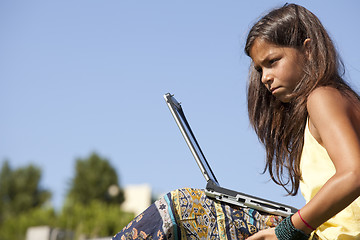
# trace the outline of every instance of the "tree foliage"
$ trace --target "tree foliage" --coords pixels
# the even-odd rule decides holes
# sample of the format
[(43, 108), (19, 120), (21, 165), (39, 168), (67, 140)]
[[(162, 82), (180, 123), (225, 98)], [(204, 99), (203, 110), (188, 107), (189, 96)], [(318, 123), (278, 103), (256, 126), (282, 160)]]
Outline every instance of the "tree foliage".
[(0, 174), (0, 219), (3, 220), (8, 216), (16, 215), (34, 208), (42, 206), (50, 199), (51, 193), (47, 190), (41, 189), (40, 184), (41, 175), (41, 171), (38, 167), (31, 165), (12, 170), (8, 161), (5, 161), (2, 166)]
[(119, 231), (125, 226), (134, 218), (134, 214), (132, 213), (123, 212), (120, 208), (119, 204), (110, 204), (102, 202), (98, 200), (92, 200), (86, 205), (82, 204), (78, 202), (73, 204), (70, 208), (64, 208), (59, 218), (58, 226), (64, 229), (70, 229), (75, 232), (75, 239), (78, 239), (84, 236), (88, 238), (92, 238), (108, 236), (112, 236)]
[(91, 153), (88, 158), (82, 159), (76, 159), (76, 164), (75, 175), (71, 182), (66, 201), (61, 211), (56, 211), (51, 207), (46, 204), (51, 195), (49, 191), (40, 188), (41, 171), (38, 167), (31, 165), (13, 170), (7, 160), (3, 164), (0, 173), (0, 240), (24, 240), (28, 228), (34, 226), (46, 225), (54, 228), (58, 228), (75, 233), (75, 239), (80, 239), (84, 236), (89, 237), (101, 237), (113, 235), (122, 229), (134, 217), (132, 213), (123, 212), (120, 208), (120, 204), (124, 201), (123, 193), (119, 186), (117, 173), (107, 159), (102, 158), (95, 153)]
[(76, 160), (75, 175), (71, 182), (67, 198), (59, 218), (59, 225), (65, 229), (70, 229), (75, 232), (76, 240), (83, 235), (88, 237), (111, 236), (122, 229), (134, 217), (132, 213), (121, 212), (120, 205), (124, 200), (123, 193), (119, 186), (117, 173), (106, 158), (101, 158), (97, 153), (93, 153), (87, 158), (79, 158)]
[(4, 222), (0, 226), (0, 240), (24, 240), (25, 238), (26, 232), (29, 227), (38, 226), (44, 226), (44, 225), (52, 227), (57, 227), (57, 219), (56, 212), (51, 208), (40, 207), (36, 207), (16, 215), (8, 216)]
[[(116, 203), (121, 204), (124, 200), (123, 192), (121, 190), (119, 186), (117, 174), (115, 170), (110, 164), (108, 160), (104, 158), (101, 158), (97, 153), (92, 153), (89, 157), (84, 159), (78, 158), (76, 161), (76, 171), (75, 176), (72, 180), (69, 192), (68, 193), (68, 201), (73, 202), (77, 202), (85, 205), (90, 204), (90, 202), (94, 200), (98, 200), (105, 203)], [(115, 189), (115, 191), (111, 190)]]
[(4, 161), (0, 173), (0, 240), (21, 240), (25, 238), (25, 234), (28, 227), (45, 224), (50, 225), (54, 223), (55, 213), (53, 209), (44, 207), (46, 202), (50, 199), (51, 193), (47, 190), (42, 189), (40, 186), (41, 174), (41, 169), (33, 165), (31, 165), (13, 170), (8, 161)]

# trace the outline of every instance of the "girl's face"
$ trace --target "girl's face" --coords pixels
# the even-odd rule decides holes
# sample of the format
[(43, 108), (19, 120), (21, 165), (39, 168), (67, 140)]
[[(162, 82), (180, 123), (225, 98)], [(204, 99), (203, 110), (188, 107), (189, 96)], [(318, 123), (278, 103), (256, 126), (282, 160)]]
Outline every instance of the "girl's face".
[(305, 57), (303, 52), (295, 48), (279, 46), (262, 39), (256, 38), (250, 50), (250, 56), (254, 63), (254, 68), (260, 73), (262, 82), (269, 91), (278, 99), (283, 102), (290, 102), (292, 94), (295, 88), (304, 75), (304, 67)]

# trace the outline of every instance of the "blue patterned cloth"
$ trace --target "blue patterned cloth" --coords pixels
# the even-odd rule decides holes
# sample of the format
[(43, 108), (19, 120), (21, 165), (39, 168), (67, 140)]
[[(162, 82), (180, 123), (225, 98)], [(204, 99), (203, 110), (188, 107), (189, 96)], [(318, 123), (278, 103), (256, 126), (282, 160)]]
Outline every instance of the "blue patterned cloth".
[(270, 215), (253, 209), (228, 205), (209, 198), (205, 194), (203, 190), (191, 189), (179, 189), (169, 193), (158, 200), (146, 210), (132, 221), (111, 239), (115, 240), (138, 239), (184, 239), (244, 239), (262, 229), (276, 226), (283, 218), (279, 216)]

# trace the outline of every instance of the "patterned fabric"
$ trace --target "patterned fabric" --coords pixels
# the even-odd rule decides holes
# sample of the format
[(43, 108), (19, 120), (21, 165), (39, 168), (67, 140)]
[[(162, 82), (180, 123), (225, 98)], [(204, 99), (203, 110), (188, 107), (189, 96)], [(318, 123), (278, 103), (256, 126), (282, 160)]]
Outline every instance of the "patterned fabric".
[(183, 239), (244, 239), (262, 229), (276, 226), (283, 218), (279, 216), (269, 215), (250, 208), (244, 208), (225, 204), (209, 198), (205, 194), (202, 190), (188, 189), (179, 189), (169, 193), (157, 201), (131, 222), (120, 232), (113, 237), (113, 240), (140, 239)]

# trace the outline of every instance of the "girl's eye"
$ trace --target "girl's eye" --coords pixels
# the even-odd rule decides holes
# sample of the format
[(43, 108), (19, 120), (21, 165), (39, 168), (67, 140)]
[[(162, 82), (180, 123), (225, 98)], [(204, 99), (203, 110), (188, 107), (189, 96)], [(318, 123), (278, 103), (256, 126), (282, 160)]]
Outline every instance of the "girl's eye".
[(269, 60), (269, 64), (271, 65), (275, 63), (279, 60), (278, 58), (274, 58), (274, 59)]

